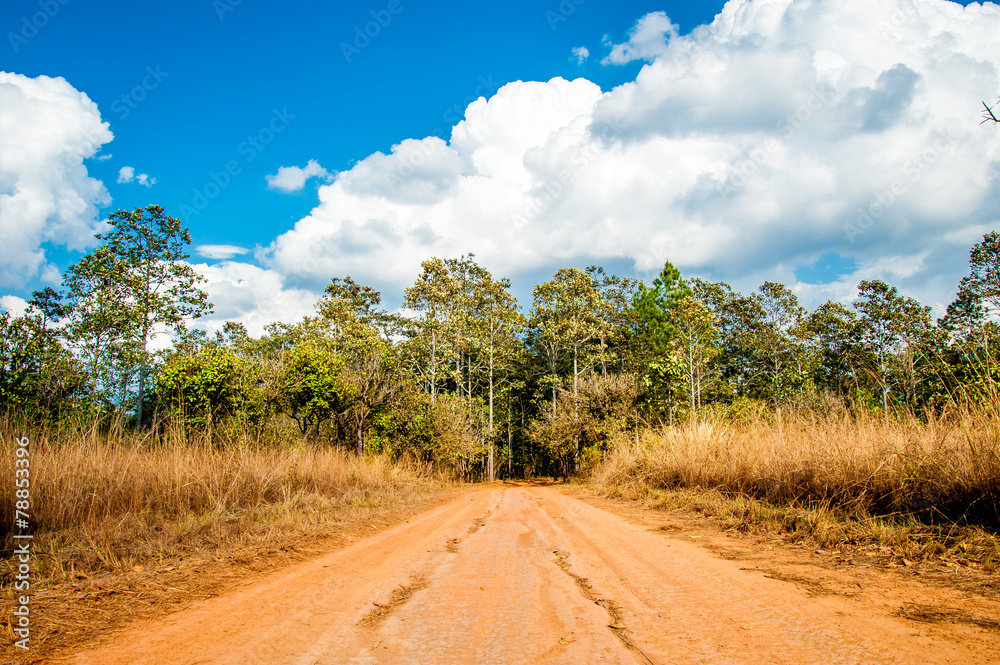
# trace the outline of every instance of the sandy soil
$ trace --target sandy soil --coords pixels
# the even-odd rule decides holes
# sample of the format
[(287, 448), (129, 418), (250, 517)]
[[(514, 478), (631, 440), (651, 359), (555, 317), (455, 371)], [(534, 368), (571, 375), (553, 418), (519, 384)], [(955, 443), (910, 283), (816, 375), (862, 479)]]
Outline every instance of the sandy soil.
[[(83, 664), (265, 663), (269, 664), (620, 663), (773, 663), (801, 665), (812, 663), (1000, 663), (1000, 634), (972, 623), (921, 623), (900, 610), (958, 591), (939, 588), (920, 580), (879, 577), (853, 583), (826, 559), (820, 563), (794, 561), (765, 545), (748, 543), (722, 554), (657, 514), (633, 512), (557, 487), (493, 486), (474, 488), (391, 529), (278, 572), (158, 620), (138, 623), (94, 648), (55, 661)], [(997, 611), (997, 603), (980, 597), (963, 599), (981, 616)]]

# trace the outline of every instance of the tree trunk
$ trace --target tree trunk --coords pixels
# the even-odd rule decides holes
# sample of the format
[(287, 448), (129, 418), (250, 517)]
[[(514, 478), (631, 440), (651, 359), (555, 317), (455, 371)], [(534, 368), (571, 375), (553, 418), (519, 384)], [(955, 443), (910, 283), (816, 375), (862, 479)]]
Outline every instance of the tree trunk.
[(140, 430), (142, 425), (143, 415), (144, 390), (145, 386), (145, 359), (144, 357), (140, 364), (139, 377), (138, 401), (137, 410), (137, 418), (135, 427), (136, 431)]
[(495, 481), (494, 464), (494, 446), (495, 442), (494, 435), (494, 351), (491, 339), (489, 358), (489, 457), (488, 461), (489, 469), (489, 478), (490, 482)]
[(580, 443), (578, 425), (579, 420), (578, 411), (578, 344), (574, 342), (573, 371), (574, 409), (574, 435), (575, 443), (574, 470), (579, 472), (580, 462)]
[(436, 331), (432, 329), (432, 335), (431, 344), (432, 348), (431, 361), (431, 402), (434, 403), (436, 399)]

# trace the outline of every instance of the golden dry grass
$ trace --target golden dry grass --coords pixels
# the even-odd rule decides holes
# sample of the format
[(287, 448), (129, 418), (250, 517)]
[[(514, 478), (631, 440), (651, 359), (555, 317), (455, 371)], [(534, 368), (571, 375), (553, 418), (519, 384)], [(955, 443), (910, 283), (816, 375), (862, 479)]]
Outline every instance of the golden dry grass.
[(848, 415), (780, 414), (772, 418), (755, 417), (740, 421), (710, 420), (647, 432), (638, 438), (621, 438), (593, 474), (593, 481), (609, 495), (629, 499), (643, 498), (664, 505), (685, 505), (726, 518), (732, 526), (748, 530), (764, 524), (824, 542), (869, 542), (902, 547), (912, 556), (939, 556), (958, 547), (965, 553), (974, 542), (977, 560), (991, 569), (1000, 563), (1000, 552), (994, 535), (1000, 520), (1000, 417), (966, 412), (928, 421), (909, 418), (886, 422), (880, 418)]
[[(249, 572), (274, 567), (326, 538), (343, 538), (392, 521), (392, 516), (444, 488), (444, 483), (413, 464), (380, 456), (362, 457), (334, 448), (304, 445), (298, 436), (283, 446), (236, 437), (222, 447), (205, 440), (189, 441), (176, 433), (141, 436), (119, 430), (110, 434), (34, 431), (0, 419), (0, 498), (3, 506), (13, 506), (15, 437), (30, 437), (31, 518), (34, 528), (31, 592), (51, 594), (37, 600), (41, 618), (37, 634), (51, 647), (64, 646), (131, 619), (129, 607), (143, 605), (134, 598), (147, 597), (150, 603), (168, 603), (159, 593), (166, 582), (191, 599), (213, 593)], [(6, 606), (12, 602), (14, 567), (9, 519), (0, 528), (5, 553), (0, 568)], [(189, 573), (208, 570), (212, 565), (214, 579), (199, 583)], [(156, 579), (146, 579), (155, 567), (159, 570)], [(121, 597), (120, 608), (107, 595)], [(3, 625), (0, 633), (10, 633), (9, 625)]]

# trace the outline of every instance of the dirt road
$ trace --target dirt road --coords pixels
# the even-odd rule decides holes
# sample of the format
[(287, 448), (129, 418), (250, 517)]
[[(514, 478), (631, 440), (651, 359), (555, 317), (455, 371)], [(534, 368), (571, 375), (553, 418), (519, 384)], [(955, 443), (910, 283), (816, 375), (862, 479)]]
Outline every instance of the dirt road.
[(137, 624), (98, 648), (57, 662), (108, 665), (227, 663), (295, 664), (598, 663), (775, 663), (801, 665), (809, 663), (997, 663), (996, 636), (984, 634), (982, 642), (915, 635), (913, 625), (842, 597), (811, 597), (789, 582), (772, 579), (716, 557), (693, 542), (668, 536), (577, 499), (555, 487), (490, 487), (474, 489), (397, 527), (158, 620)]

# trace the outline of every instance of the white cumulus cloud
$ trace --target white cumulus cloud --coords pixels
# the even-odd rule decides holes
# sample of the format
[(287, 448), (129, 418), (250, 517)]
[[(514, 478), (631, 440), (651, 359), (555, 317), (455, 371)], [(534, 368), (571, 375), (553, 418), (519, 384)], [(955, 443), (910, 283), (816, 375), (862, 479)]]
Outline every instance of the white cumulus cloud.
[(0, 296), (0, 311), (7, 312), (13, 317), (22, 316), (28, 310), (29, 306), (28, 302), (22, 298), (12, 295)]
[(589, 58), (590, 54), (589, 50), (585, 47), (576, 47), (572, 49), (572, 54), (578, 64), (581, 64)]
[[(606, 64), (623, 64), (636, 60), (642, 60), (651, 61), (667, 52), (667, 40), (678, 35), (679, 26), (672, 23), (665, 12), (660, 11), (647, 14), (638, 21), (628, 34), (628, 40), (624, 43), (612, 45), (611, 52), (602, 62)], [(604, 42), (609, 43), (610, 39), (606, 37)]]
[(144, 173), (136, 174), (134, 167), (128, 166), (123, 166), (119, 171), (117, 182), (120, 184), (126, 184), (134, 181), (143, 186), (149, 187), (156, 183), (156, 179)]
[(332, 175), (315, 160), (309, 160), (304, 168), (293, 166), (289, 167), (283, 166), (279, 168), (277, 173), (265, 176), (269, 188), (291, 193), (301, 191), (309, 178), (316, 177), (326, 181), (331, 179)]
[[(558, 266), (606, 261), (649, 276), (669, 259), (687, 273), (727, 280), (746, 290), (772, 278), (793, 285), (806, 297), (837, 296), (860, 278), (881, 276), (929, 303), (947, 301), (966, 266), (968, 247), (982, 230), (1000, 226), (1000, 131), (979, 124), (980, 102), (1000, 91), (1000, 54), (994, 44), (1000, 29), (1000, 8), (993, 4), (962, 6), (942, 0), (892, 0), (875, 5), (859, 0), (731, 0), (713, 22), (682, 36), (663, 12), (639, 18), (626, 43), (613, 46), (608, 62), (647, 61), (635, 80), (605, 93), (587, 79), (508, 83), (491, 98), (472, 102), (448, 142), (435, 138), (402, 140), (388, 155), (376, 152), (319, 189), (318, 207), (258, 254), (267, 267), (318, 290), (334, 275), (350, 274), (394, 294), (413, 281), (424, 258), (473, 252), (495, 274), (536, 279)], [(795, 271), (828, 251), (851, 259), (858, 267), (837, 286), (796, 285)]]
[(196, 320), (196, 324), (213, 332), (221, 329), (226, 321), (242, 322), (252, 336), (259, 336), (264, 333), (264, 326), (275, 321), (296, 322), (306, 315), (314, 313), (313, 306), (318, 296), (310, 290), (298, 287), (295, 281), (276, 272), (243, 262), (227, 261), (215, 265), (193, 264), (193, 268), (207, 280), (201, 287), (208, 293), (210, 301), (214, 304), (214, 313)]
[(98, 219), (98, 206), (110, 203), (109, 193), (101, 182), (89, 176), (84, 160), (95, 155), (102, 145), (111, 141), (113, 136), (94, 103), (62, 78), (31, 77), (0, 71), (0, 286), (21, 287), (35, 276), (52, 274), (52, 266), (48, 262), (44, 245), (51, 242), (79, 252), (96, 243), (93, 235), (104, 227)]

